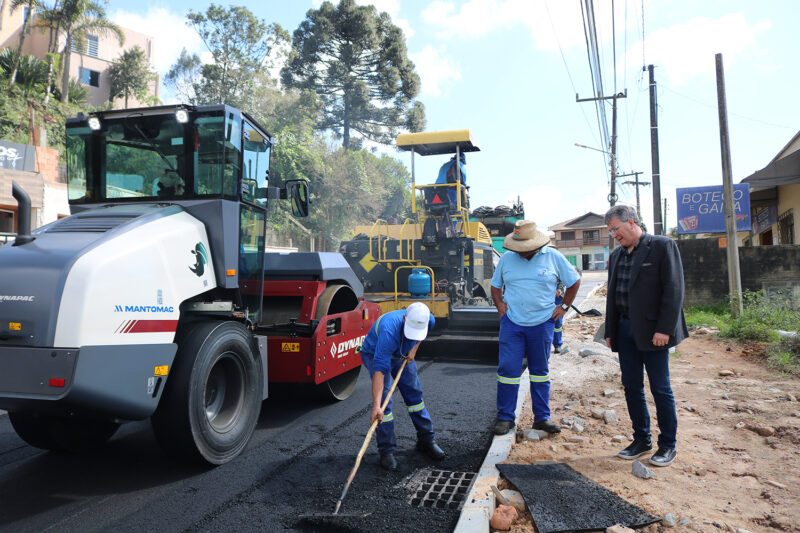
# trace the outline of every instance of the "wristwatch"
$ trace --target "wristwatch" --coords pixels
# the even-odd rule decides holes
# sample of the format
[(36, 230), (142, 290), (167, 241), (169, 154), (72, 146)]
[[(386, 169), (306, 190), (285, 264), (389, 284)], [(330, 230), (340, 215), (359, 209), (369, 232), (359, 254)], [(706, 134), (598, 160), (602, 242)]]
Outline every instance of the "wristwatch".
[(569, 310), (569, 305), (562, 303), (560, 306), (562, 309), (566, 311)]

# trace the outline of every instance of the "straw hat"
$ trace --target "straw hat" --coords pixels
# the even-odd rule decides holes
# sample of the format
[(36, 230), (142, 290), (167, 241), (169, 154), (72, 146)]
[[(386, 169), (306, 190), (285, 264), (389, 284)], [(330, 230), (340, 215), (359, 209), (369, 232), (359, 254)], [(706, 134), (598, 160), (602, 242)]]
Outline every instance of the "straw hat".
[(547, 235), (537, 229), (535, 222), (526, 220), (521, 220), (516, 222), (514, 232), (506, 236), (504, 240), (504, 247), (508, 250), (519, 252), (526, 252), (535, 250), (549, 243), (550, 239)]

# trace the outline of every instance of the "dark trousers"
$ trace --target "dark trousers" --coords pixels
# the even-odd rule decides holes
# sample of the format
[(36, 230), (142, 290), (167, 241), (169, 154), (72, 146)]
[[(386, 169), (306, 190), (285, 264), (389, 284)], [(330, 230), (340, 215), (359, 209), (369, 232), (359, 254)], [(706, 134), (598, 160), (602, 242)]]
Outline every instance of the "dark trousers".
[(650, 428), (650, 419), (644, 392), (644, 370), (646, 369), (657, 412), (657, 419), (660, 432), (658, 438), (658, 447), (676, 448), (677, 417), (674, 399), (669, 377), (669, 354), (667, 349), (655, 351), (641, 351), (636, 347), (629, 319), (620, 317), (618, 327), (618, 344), (622, 383), (624, 388), (627, 405), (632, 424), (635, 440), (646, 443), (651, 443)]

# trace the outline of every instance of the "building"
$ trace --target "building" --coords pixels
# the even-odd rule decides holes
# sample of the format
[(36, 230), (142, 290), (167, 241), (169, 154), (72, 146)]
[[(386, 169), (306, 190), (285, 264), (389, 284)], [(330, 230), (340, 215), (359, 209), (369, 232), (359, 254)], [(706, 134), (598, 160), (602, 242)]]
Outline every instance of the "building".
[(555, 234), (551, 241), (554, 247), (558, 249), (579, 271), (588, 270), (606, 270), (609, 255), (607, 227), (604, 221), (604, 216), (591, 212), (551, 226), (547, 228)]
[(796, 217), (800, 210), (800, 132), (798, 132), (764, 169), (757, 171), (741, 181), (750, 185), (751, 218), (753, 225), (751, 232), (743, 236), (740, 242), (745, 246), (759, 246), (781, 244), (800, 244), (800, 231), (797, 227)]
[[(110, 81), (107, 67), (125, 51), (137, 45), (144, 50), (147, 60), (151, 61), (153, 50), (153, 37), (129, 29), (121, 28), (126, 39), (121, 47), (116, 36), (112, 34), (98, 35), (89, 35), (87, 41), (85, 50), (79, 50), (73, 47), (70, 58), (70, 78), (78, 80), (87, 86), (89, 94), (87, 103), (92, 106), (101, 106), (110, 100)], [(0, 48), (10, 47), (17, 50), (27, 7), (20, 8), (10, 13), (10, 1), (5, 1), (0, 10)], [(45, 60), (49, 42), (49, 30), (34, 27), (30, 20), (22, 50), (23, 54), (32, 55)], [(160, 81), (156, 78), (153, 82), (151, 94), (159, 96)], [(129, 99), (128, 107), (140, 107), (142, 103)], [(62, 34), (59, 38), (59, 50), (64, 47), (65, 38)], [(122, 100), (117, 100), (114, 107), (123, 107)], [(60, 84), (60, 78), (54, 82)]]
[(67, 185), (59, 174), (59, 154), (57, 150), (47, 148), (0, 141), (0, 245), (4, 244), (9, 237), (17, 233), (19, 224), (17, 200), (12, 197), (12, 181), (17, 182), (29, 195), (31, 202), (31, 230), (70, 214), (67, 196)]

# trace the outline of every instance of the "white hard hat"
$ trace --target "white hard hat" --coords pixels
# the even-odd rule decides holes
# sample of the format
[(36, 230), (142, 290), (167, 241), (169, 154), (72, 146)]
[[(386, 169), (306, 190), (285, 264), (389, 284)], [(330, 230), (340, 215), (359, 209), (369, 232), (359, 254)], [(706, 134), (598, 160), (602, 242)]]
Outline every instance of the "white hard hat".
[(429, 308), (423, 303), (419, 302), (415, 302), (408, 307), (406, 312), (404, 328), (404, 334), (407, 339), (421, 341), (426, 338), (428, 331), (430, 312)]

